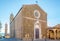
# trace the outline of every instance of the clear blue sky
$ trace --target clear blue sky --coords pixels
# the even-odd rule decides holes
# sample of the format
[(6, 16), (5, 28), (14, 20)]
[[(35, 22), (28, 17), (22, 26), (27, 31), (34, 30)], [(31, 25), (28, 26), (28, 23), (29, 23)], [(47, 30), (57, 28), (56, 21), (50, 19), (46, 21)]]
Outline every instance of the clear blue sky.
[[(36, 1), (35, 3), (36, 0), (0, 0), (0, 20), (2, 23), (3, 28), (4, 26), (4, 25), (6, 22), (9, 23), (9, 17), (12, 12), (14, 15), (15, 16), (24, 3), (25, 4), (36, 4)], [(47, 14), (47, 25), (49, 26), (53, 26), (57, 24), (60, 24), (60, 0), (37, 0), (39, 2), (37, 3)]]

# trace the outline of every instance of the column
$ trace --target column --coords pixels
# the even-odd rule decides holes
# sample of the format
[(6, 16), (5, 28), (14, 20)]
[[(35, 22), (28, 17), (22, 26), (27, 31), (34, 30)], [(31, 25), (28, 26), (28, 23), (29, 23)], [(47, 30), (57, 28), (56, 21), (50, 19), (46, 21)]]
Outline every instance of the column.
[(47, 37), (49, 40), (50, 35), (49, 37), (49, 30), (47, 30)]
[(59, 33), (60, 30), (58, 28), (57, 30), (57, 39), (59, 39), (60, 35), (60, 31)]
[(56, 39), (56, 29), (53, 29), (54, 33), (54, 39)]

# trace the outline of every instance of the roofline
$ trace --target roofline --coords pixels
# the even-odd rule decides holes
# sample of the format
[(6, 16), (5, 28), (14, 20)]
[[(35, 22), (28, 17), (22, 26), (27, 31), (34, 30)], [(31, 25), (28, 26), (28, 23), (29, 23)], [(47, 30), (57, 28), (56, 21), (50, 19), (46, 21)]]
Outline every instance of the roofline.
[(23, 6), (19, 9), (19, 10), (16, 15), (10, 23), (11, 24), (13, 20), (14, 20), (21, 10), (22, 10)]

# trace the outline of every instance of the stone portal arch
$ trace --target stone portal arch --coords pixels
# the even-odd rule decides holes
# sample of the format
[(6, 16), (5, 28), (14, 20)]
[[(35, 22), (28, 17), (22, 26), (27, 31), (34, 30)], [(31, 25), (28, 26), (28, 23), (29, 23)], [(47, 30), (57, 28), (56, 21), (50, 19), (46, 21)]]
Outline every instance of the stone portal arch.
[(40, 21), (36, 21), (34, 25), (34, 39), (41, 39), (41, 26), (39, 22)]

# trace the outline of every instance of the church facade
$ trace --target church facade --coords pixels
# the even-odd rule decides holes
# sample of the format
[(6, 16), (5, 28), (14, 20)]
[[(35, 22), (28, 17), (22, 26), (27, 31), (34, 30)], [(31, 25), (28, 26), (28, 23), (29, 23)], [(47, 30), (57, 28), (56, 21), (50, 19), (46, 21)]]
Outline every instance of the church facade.
[(44, 12), (37, 4), (33, 4), (31, 5), (23, 5), (21, 8), (18, 12), (16, 16), (14, 17), (11, 13), (10, 20), (10, 36), (13, 37), (20, 39), (27, 38), (27, 37), (33, 39), (39, 39), (46, 38), (47, 37), (46, 33), (47, 35), (47, 16), (46, 12)]

